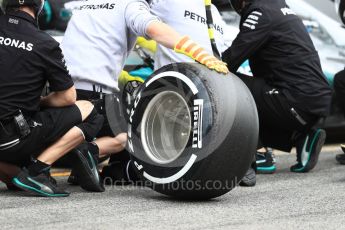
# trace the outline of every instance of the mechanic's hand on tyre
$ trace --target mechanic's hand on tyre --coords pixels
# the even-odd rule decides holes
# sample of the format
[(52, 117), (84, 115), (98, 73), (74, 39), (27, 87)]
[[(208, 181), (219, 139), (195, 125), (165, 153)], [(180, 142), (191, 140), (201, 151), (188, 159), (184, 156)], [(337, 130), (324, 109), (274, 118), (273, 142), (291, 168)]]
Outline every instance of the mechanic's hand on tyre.
[(227, 64), (219, 60), (215, 57), (214, 56), (207, 53), (204, 48), (200, 47), (198, 44), (191, 40), (188, 36), (185, 36), (179, 40), (175, 46), (174, 49), (175, 52), (184, 54), (190, 57), (199, 63), (204, 65), (210, 69), (215, 70), (218, 72), (226, 74), (230, 72), (229, 71), (227, 67)]
[(203, 63), (203, 62), (196, 60), (200, 63), (206, 66), (210, 69), (216, 70), (217, 72), (226, 74), (230, 72), (229, 71), (227, 67), (227, 64), (219, 60), (213, 56), (209, 55), (211, 58), (205, 61), (207, 62)]
[(129, 93), (133, 97), (136, 90), (144, 81), (142, 78), (135, 76), (130, 75), (127, 71), (122, 71), (119, 77), (118, 82), (120, 91), (123, 92)]
[(128, 115), (125, 116), (127, 120), (131, 107), (131, 106), (134, 99), (139, 88), (144, 82), (144, 80), (140, 77), (130, 75), (127, 71), (122, 71), (119, 77), (118, 82), (118, 86), (120, 90), (121, 94), (121, 98), (123, 111)]

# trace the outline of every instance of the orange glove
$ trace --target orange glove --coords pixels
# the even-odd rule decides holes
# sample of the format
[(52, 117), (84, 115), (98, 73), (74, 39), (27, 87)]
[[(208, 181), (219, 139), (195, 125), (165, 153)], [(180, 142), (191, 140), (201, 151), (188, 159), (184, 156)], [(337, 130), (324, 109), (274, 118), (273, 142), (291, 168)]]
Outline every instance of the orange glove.
[(212, 55), (208, 54), (204, 49), (194, 42), (187, 36), (185, 36), (179, 40), (175, 46), (174, 49), (175, 52), (184, 54), (189, 57), (190, 57), (194, 60), (206, 66), (210, 69), (215, 70), (218, 72), (226, 74), (229, 73), (226, 63), (222, 62)]

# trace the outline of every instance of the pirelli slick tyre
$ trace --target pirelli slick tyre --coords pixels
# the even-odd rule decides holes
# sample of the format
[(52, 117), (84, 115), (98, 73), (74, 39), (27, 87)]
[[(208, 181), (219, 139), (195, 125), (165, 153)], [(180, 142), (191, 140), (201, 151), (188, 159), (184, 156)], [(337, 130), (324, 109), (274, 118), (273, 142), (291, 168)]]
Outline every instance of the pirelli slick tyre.
[(194, 64), (179, 63), (166, 66), (155, 72), (140, 88), (134, 101), (129, 118), (128, 146), (136, 170), (156, 192), (183, 199), (208, 199), (220, 196), (228, 192), (240, 182), (252, 162), (257, 145), (258, 135), (258, 119), (255, 103), (249, 91), (239, 78), (232, 74), (224, 75), (208, 69), (196, 63)]

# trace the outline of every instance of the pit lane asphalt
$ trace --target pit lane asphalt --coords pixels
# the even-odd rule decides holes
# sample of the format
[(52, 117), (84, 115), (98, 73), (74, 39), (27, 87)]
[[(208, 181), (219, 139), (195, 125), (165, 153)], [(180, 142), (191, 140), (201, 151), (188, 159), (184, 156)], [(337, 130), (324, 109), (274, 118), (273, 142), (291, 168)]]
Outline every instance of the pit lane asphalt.
[(15, 193), (7, 191), (4, 186), (0, 184), (0, 229), (141, 229), (280, 229), (345, 229), (345, 166), (338, 165), (334, 160), (335, 154), (342, 151), (336, 146), (328, 146), (323, 149), (319, 163), (312, 173), (304, 174), (289, 173), (289, 166), (295, 162), (295, 155), (289, 154), (277, 154), (277, 172), (272, 175), (259, 175), (257, 179), (257, 186), (253, 188), (238, 187), (229, 193), (217, 199), (205, 202), (186, 202), (176, 201), (144, 188), (128, 187), (108, 187), (106, 192), (101, 194), (93, 194), (84, 192), (78, 187), (67, 186), (65, 177), (59, 178), (59, 184), (73, 193), (67, 198), (41, 198), (24, 196), (23, 192)]

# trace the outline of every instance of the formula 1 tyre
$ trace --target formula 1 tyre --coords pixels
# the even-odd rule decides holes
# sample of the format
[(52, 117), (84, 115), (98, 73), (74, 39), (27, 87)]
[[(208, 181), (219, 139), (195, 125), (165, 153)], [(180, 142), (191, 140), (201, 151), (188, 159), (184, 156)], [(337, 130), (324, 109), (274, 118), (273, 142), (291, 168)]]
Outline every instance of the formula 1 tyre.
[(125, 115), (122, 108), (121, 103), (121, 94), (119, 93), (116, 93), (112, 94), (107, 94), (104, 99), (104, 105), (106, 114), (106, 118), (112, 132), (114, 136), (116, 136), (121, 133), (127, 132), (127, 123), (125, 119)]
[(255, 103), (249, 90), (239, 78), (232, 74), (224, 75), (211, 70), (197, 63), (179, 63), (166, 66), (158, 70), (139, 88), (129, 116), (128, 147), (136, 170), (155, 191), (181, 199), (208, 199), (220, 196), (228, 192), (240, 182), (253, 160), (257, 145), (258, 137), (258, 118)]

